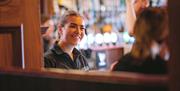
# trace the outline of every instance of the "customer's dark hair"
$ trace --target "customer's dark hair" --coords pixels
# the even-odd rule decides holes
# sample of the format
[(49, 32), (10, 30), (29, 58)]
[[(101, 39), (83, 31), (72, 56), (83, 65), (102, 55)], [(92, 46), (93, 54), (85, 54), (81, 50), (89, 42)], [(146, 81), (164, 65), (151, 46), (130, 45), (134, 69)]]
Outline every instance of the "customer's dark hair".
[(138, 17), (136, 23), (135, 21), (134, 32), (134, 36), (136, 40), (133, 46), (132, 51), (133, 56), (137, 57), (138, 58), (145, 58), (149, 56), (150, 54), (150, 50), (152, 41), (159, 41), (164, 40), (164, 39), (163, 35), (168, 33), (168, 30), (166, 26), (168, 26), (168, 21), (167, 14), (166, 10), (162, 8), (152, 7), (151, 8), (147, 8), (141, 12), (141, 13)]

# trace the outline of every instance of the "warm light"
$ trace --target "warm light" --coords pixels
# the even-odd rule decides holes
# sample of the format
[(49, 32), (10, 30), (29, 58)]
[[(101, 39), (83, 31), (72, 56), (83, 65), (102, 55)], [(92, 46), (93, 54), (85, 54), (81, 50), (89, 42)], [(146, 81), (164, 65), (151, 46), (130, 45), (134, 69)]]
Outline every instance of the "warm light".
[(124, 42), (127, 42), (125, 43), (129, 42), (130, 37), (128, 33), (129, 32), (124, 32), (123, 34), (123, 38)]
[(116, 43), (118, 39), (118, 37), (116, 33), (112, 32), (111, 33), (111, 41), (112, 43)]
[(92, 33), (87, 35), (87, 39), (88, 45), (92, 45), (94, 43), (95, 39), (93, 34)]
[(111, 41), (111, 35), (110, 34), (106, 32), (106, 34), (105, 32), (103, 36), (104, 38), (104, 42), (106, 43), (110, 43)]
[(98, 66), (105, 66), (106, 65), (105, 58), (106, 60), (106, 56), (105, 53), (98, 53), (98, 54), (100, 61), (98, 64), (100, 65)]
[(134, 43), (135, 39), (135, 38), (130, 36), (128, 33), (129, 32), (124, 32), (123, 34), (123, 38), (124, 42), (129, 43)]
[(107, 8), (103, 5), (101, 5), (101, 11), (105, 11), (106, 9)]
[(95, 37), (95, 42), (98, 44), (102, 44), (103, 42), (103, 35), (101, 33), (97, 33)]
[(87, 36), (85, 35), (81, 41), (79, 45), (79, 48), (82, 49), (87, 49)]

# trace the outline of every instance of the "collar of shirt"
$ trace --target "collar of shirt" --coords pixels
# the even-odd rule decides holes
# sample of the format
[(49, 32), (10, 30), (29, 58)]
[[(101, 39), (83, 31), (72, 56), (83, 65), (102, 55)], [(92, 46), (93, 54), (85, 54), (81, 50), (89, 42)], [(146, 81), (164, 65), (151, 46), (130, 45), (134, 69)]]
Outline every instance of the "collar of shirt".
[[(57, 55), (60, 55), (65, 53), (60, 47), (57, 43), (55, 43), (52, 49)], [(73, 50), (73, 56), (77, 56), (76, 57), (80, 55), (81, 54), (75, 47)]]

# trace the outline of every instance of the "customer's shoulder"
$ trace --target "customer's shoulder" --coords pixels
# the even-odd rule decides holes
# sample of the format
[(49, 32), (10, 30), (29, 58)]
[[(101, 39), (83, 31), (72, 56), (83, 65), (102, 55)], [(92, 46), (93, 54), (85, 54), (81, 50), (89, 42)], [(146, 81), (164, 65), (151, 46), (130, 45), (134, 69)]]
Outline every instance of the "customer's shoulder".
[(132, 53), (128, 53), (124, 55), (119, 59), (123, 61), (124, 59), (124, 61), (127, 60), (128, 61), (129, 60), (133, 60), (135, 58), (130, 54)]

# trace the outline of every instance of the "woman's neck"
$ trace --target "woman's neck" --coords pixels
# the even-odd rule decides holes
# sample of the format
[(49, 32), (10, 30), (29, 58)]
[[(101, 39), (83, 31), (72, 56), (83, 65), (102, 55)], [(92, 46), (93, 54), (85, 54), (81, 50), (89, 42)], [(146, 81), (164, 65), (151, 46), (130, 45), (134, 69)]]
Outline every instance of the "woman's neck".
[(60, 40), (58, 44), (62, 50), (66, 53), (70, 55), (69, 56), (73, 59), (73, 52), (74, 46), (69, 45), (66, 43), (61, 41)]

